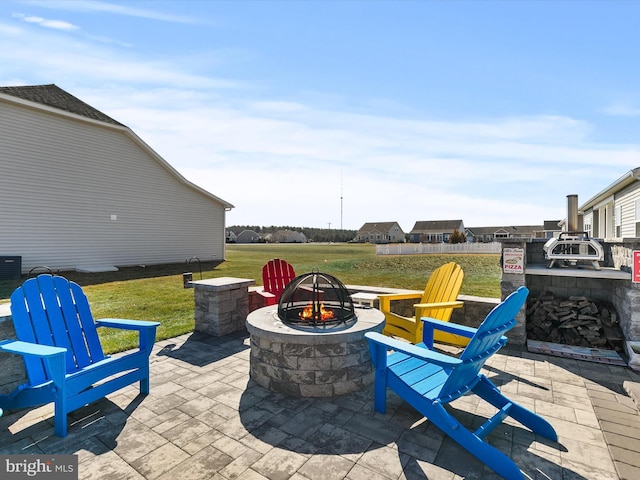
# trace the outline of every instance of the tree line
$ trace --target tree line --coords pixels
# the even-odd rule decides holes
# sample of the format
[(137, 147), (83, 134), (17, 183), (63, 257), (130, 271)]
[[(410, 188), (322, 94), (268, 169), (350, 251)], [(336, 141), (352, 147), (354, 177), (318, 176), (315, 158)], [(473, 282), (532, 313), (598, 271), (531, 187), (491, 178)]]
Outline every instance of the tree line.
[(309, 242), (347, 242), (353, 240), (357, 234), (357, 230), (320, 228), (284, 226), (266, 226), (237, 225), (226, 228), (231, 231), (236, 235), (240, 234), (243, 230), (252, 230), (261, 236), (277, 232), (281, 230), (289, 230), (303, 233)]

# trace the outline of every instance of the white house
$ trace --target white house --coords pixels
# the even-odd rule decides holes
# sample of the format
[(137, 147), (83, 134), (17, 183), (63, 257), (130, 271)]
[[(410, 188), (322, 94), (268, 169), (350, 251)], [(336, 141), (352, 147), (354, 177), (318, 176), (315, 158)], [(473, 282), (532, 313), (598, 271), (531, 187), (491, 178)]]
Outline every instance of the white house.
[(22, 256), (22, 272), (41, 265), (60, 270), (181, 262), (194, 256), (204, 260), (225, 260), (225, 213), (232, 205), (188, 181), (130, 129), (54, 85), (0, 87), (0, 255)]
[(640, 237), (640, 166), (628, 172), (613, 183), (597, 194), (579, 207), (579, 211), (583, 216), (583, 229), (591, 236), (604, 239), (612, 239)]
[(260, 243), (260, 235), (252, 230), (244, 230), (236, 236), (236, 243)]
[(465, 229), (465, 233), (467, 241), (488, 243), (507, 238), (549, 238), (553, 236), (554, 232), (559, 232), (561, 228), (557, 225), (560, 221), (545, 221), (544, 225), (499, 226), (479, 227), (470, 227)]
[(447, 243), (456, 229), (460, 233), (465, 234), (464, 222), (460, 219), (456, 220), (444, 220), (422, 221), (417, 221), (414, 225), (413, 229), (408, 233), (410, 243)]
[(368, 242), (377, 244), (392, 243), (405, 243), (405, 235), (401, 228), (397, 222), (367, 222), (358, 231), (356, 236), (354, 239), (355, 242)]

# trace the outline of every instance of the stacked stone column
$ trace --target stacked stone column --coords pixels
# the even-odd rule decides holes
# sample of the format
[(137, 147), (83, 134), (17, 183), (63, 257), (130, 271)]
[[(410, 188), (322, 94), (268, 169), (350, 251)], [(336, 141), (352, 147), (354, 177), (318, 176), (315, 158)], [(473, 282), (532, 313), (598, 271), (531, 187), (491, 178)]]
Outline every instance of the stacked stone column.
[(222, 336), (239, 331), (246, 330), (246, 319), (249, 312), (249, 300), (248, 287), (254, 284), (255, 280), (229, 277), (216, 278), (190, 282), (194, 285), (195, 321), (195, 330), (213, 336)]
[[(502, 268), (501, 285), (501, 300), (503, 300), (511, 293), (521, 286), (526, 286), (525, 269), (527, 254), (526, 245), (526, 241), (521, 239), (501, 239), (503, 253), (505, 248), (518, 249), (522, 249), (523, 253), (523, 267), (521, 272), (515, 273), (512, 272), (506, 273), (504, 268)], [(514, 344), (523, 345), (526, 343), (526, 303), (516, 317), (517, 323), (515, 327), (506, 333), (510, 343)]]

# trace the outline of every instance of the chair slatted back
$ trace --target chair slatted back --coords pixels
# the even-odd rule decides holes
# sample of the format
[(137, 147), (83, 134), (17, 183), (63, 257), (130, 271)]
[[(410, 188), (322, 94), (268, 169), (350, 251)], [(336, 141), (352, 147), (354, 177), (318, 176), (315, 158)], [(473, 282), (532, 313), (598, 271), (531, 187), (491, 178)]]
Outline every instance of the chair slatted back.
[[(87, 298), (79, 285), (62, 277), (45, 274), (27, 280), (11, 294), (11, 309), (17, 338), (27, 342), (66, 348), (66, 373), (72, 373), (105, 358)], [(49, 379), (49, 375), (38, 358), (26, 356), (24, 362), (31, 384), (41, 383)]]
[(279, 301), (282, 292), (288, 284), (292, 280), (296, 277), (294, 269), (289, 263), (284, 260), (276, 258), (271, 260), (264, 265), (262, 273), (264, 290), (276, 296), (276, 302)]
[[(449, 262), (436, 269), (429, 278), (420, 303), (434, 303), (455, 301), (461, 289), (464, 277), (464, 273), (460, 265), (453, 262)], [(453, 311), (453, 308), (444, 308), (440, 309), (435, 309), (429, 312), (430, 317), (438, 320), (449, 321)]]
[(443, 386), (439, 398), (450, 396), (455, 397), (460, 393), (466, 392), (478, 378), (478, 374), (487, 359), (497, 351), (507, 342), (502, 335), (516, 325), (516, 316), (525, 302), (529, 292), (527, 288), (522, 286), (512, 293), (502, 302), (493, 309), (478, 328), (459, 358), (463, 361), (462, 365), (455, 368)]

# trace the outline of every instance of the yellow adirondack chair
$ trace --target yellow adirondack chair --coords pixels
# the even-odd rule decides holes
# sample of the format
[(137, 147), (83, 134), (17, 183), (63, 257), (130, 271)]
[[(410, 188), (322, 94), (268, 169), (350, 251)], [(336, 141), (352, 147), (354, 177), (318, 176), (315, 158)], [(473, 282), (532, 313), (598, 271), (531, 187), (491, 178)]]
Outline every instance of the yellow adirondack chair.
[[(464, 302), (456, 300), (460, 291), (464, 276), (462, 268), (454, 262), (450, 262), (443, 265), (434, 271), (428, 281), (423, 294), (416, 293), (398, 294), (384, 294), (379, 296), (379, 308), (384, 313), (386, 322), (383, 332), (386, 335), (404, 338), (414, 344), (423, 342), (423, 324), (419, 318), (427, 317), (443, 321), (449, 321), (454, 308), (461, 308)], [(395, 300), (416, 299), (419, 303), (414, 304), (415, 312), (415, 317), (405, 317), (391, 311), (391, 302)], [(462, 346), (467, 345), (469, 339), (461, 336), (443, 332), (437, 332), (434, 341)]]

